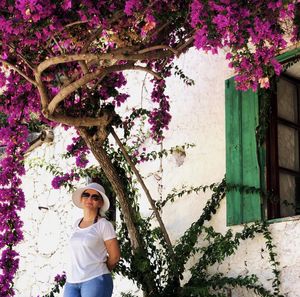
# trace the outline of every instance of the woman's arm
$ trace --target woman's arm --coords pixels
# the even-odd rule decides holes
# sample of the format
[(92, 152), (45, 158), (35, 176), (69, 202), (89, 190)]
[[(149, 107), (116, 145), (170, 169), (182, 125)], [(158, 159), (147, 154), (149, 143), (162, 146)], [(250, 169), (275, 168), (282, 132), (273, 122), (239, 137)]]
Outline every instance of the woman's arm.
[(120, 250), (118, 242), (116, 238), (115, 238), (108, 240), (104, 241), (108, 254), (107, 263), (106, 261), (107, 266), (110, 271), (116, 266), (120, 258)]

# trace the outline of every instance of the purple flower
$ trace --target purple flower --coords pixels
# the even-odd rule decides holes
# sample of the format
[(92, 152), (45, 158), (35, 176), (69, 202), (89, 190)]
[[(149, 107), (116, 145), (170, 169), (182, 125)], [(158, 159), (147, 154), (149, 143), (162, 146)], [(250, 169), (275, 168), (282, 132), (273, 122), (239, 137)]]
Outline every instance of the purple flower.
[(55, 276), (54, 281), (58, 283), (65, 282), (66, 280), (66, 275), (64, 271), (63, 274), (59, 275), (59, 274)]
[(124, 12), (129, 16), (131, 16), (134, 12), (135, 11), (139, 9), (140, 5), (140, 0), (127, 0), (125, 3), (125, 7)]
[(203, 8), (202, 2), (201, 4), (199, 0), (194, 0), (191, 4), (191, 20), (190, 22), (192, 27), (195, 28), (199, 22), (199, 18), (201, 11)]

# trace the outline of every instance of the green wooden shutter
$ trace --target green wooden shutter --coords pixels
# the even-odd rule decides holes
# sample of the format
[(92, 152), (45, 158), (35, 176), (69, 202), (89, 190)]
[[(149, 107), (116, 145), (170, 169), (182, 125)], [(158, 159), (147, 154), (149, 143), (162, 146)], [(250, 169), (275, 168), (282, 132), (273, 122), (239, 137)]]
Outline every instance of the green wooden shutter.
[[(228, 183), (233, 184), (249, 186), (260, 188), (260, 173), (258, 161), (256, 137), (255, 133), (258, 125), (258, 113), (259, 109), (258, 94), (250, 90), (245, 92), (235, 90), (234, 77), (226, 81), (225, 92), (226, 142), (226, 179)], [(237, 190), (229, 190), (226, 195), (227, 217), (227, 225), (243, 224), (247, 222), (256, 221), (261, 219), (261, 196), (257, 193), (244, 193)]]

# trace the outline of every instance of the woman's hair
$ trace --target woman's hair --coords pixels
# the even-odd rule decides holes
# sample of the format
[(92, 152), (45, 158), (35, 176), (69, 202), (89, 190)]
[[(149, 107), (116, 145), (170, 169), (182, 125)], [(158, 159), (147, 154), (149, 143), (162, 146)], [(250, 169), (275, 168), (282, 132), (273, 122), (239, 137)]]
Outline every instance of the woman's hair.
[[(98, 215), (101, 217), (106, 217), (106, 212), (101, 209), (103, 208), (98, 208)], [(100, 193), (97, 191), (103, 200), (104, 201), (103, 197), (102, 197), (101, 193)]]
[(98, 208), (98, 215), (102, 217), (106, 217), (106, 213), (100, 208)]

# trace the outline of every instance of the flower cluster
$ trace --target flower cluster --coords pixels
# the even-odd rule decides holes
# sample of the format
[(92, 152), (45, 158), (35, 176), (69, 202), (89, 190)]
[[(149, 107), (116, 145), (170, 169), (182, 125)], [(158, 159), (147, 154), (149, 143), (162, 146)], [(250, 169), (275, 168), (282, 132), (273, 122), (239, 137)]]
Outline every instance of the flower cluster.
[(17, 212), (25, 207), (25, 199), (23, 191), (20, 189), (21, 181), (20, 177), (25, 173), (23, 165), (23, 156), (28, 146), (26, 139), (28, 134), (27, 128), (23, 125), (17, 126), (11, 126), (9, 127), (4, 127), (0, 129), (0, 134), (1, 144), (5, 147), (5, 151), (1, 157), (0, 164), (1, 168), (0, 175), (0, 221), (2, 222), (0, 228), (0, 250), (2, 251), (0, 259), (0, 269), (1, 273), (0, 278), (0, 296), (13, 296), (14, 292), (12, 286), (14, 275), (18, 268), (19, 262), (18, 255), (14, 248), (23, 238), (21, 228), (23, 224)]
[(55, 276), (54, 280), (56, 283), (63, 284), (66, 282), (66, 275), (64, 271), (60, 276), (59, 274)]
[[(66, 158), (75, 157), (75, 163), (77, 167), (81, 168), (85, 168), (89, 161), (88, 160), (87, 155), (90, 151), (83, 140), (80, 136), (77, 136), (72, 138), (72, 143), (68, 145), (67, 144), (66, 150), (67, 148), (67, 153), (63, 155)], [(72, 184), (73, 181), (78, 181), (80, 178), (79, 174), (73, 170), (71, 170), (71, 172), (64, 173), (60, 173), (56, 172), (56, 176), (53, 179), (51, 183), (54, 189), (58, 189), (62, 187), (67, 185)]]
[(269, 82), (268, 78), (275, 74), (279, 76), (281, 69), (280, 64), (275, 60), (275, 56), (283, 49), (287, 46), (287, 36), (291, 39), (295, 40), (295, 33), (289, 24), (291, 24), (295, 14), (295, 5), (296, 1), (284, 1), (280, 0), (266, 1), (251, 1), (251, 3), (240, 1), (225, 0), (217, 1), (208, 1), (194, 0), (191, 5), (191, 26), (196, 29), (195, 38), (195, 46), (200, 49), (217, 53), (218, 49), (226, 47), (231, 51), (226, 55), (230, 62), (229, 66), (234, 68), (237, 74), (236, 79), (238, 89), (245, 90), (251, 88), (256, 91), (258, 87), (269, 88)]
[(76, 158), (76, 165), (81, 168), (85, 168), (88, 163), (87, 156), (90, 150), (89, 149), (86, 145), (83, 140), (80, 136), (76, 137), (73, 137), (72, 140), (73, 141), (72, 144), (68, 145), (67, 148), (67, 152), (66, 156), (68, 157), (72, 156)]
[[(6, 297), (14, 295), (12, 287), (14, 273), (18, 265), (17, 256), (13, 249), (22, 237), (20, 229), (22, 224), (16, 212), (24, 207), (24, 195), (20, 189), (21, 177), (24, 173), (23, 158), (27, 148), (28, 125), (33, 115), (46, 125), (56, 125), (48, 119), (53, 119), (65, 123), (63, 119), (94, 118), (100, 116), (104, 106), (113, 104), (116, 109), (128, 99), (128, 95), (121, 90), (127, 83), (122, 71), (136, 69), (145, 71), (155, 75), (151, 97), (154, 107), (146, 114), (151, 127), (151, 136), (159, 142), (163, 139), (163, 131), (167, 129), (171, 118), (169, 98), (165, 93), (166, 86), (165, 79), (171, 74), (172, 62), (176, 54), (182, 53), (194, 44), (198, 49), (215, 53), (220, 49), (226, 47), (229, 66), (235, 69), (237, 86), (243, 90), (269, 86), (269, 77), (280, 74), (281, 66), (275, 58), (279, 51), (285, 48), (289, 42), (296, 42), (299, 38), (300, 17), (298, 0), (255, 0), (251, 1), (233, 0), (153, 0), (149, 2), (137, 0), (103, 0), (99, 1), (87, 0), (0, 0), (0, 113), (6, 116), (0, 131), (0, 145), (6, 148), (0, 163), (0, 221), (5, 223), (0, 227), (0, 246), (2, 253), (0, 260), (0, 295)], [(69, 153), (75, 155), (77, 167), (84, 168), (87, 162), (86, 156), (87, 148), (76, 138), (74, 144), (68, 147)], [(78, 177), (75, 172), (58, 175), (51, 183), (56, 188)], [(55, 105), (55, 112), (44, 106), (50, 103)], [(83, 54), (87, 57), (75, 59), (74, 57)], [(52, 65), (45, 66), (50, 60)]]
[(164, 92), (166, 87), (165, 80), (154, 80), (154, 87), (151, 96), (152, 101), (158, 103), (160, 107), (156, 108), (156, 107), (150, 112), (149, 119), (151, 134), (152, 138), (156, 140), (157, 142), (161, 142), (163, 138), (163, 129), (167, 129), (169, 123), (171, 119), (171, 115), (169, 112), (170, 109), (169, 98)]
[(125, 7), (124, 12), (129, 16), (133, 15), (133, 12), (139, 10), (139, 9), (141, 6), (141, 1), (139, 0), (127, 0), (125, 4)]
[(55, 176), (52, 181), (51, 184), (54, 189), (59, 189), (60, 187), (68, 185), (70, 183), (75, 180), (78, 181), (80, 178), (80, 176), (76, 173), (73, 171), (69, 172), (71, 173), (63, 173), (65, 174)]
[[(13, 296), (14, 292), (12, 286), (14, 274), (18, 268), (19, 262), (18, 255), (14, 248), (23, 238), (21, 230), (23, 224), (17, 212), (25, 207), (25, 199), (24, 194), (20, 187), (21, 185), (21, 176), (25, 174), (25, 170), (23, 165), (24, 155), (28, 147), (28, 128), (25, 123), (30, 117), (29, 110), (25, 109), (28, 107), (34, 112), (38, 108), (38, 104), (36, 100), (36, 94), (32, 92), (33, 87), (30, 83), (22, 81), (19, 75), (13, 72), (6, 71), (0, 78), (0, 84), (6, 89), (5, 93), (8, 96), (0, 95), (0, 112), (6, 115), (6, 120), (0, 129), (0, 143), (4, 151), (0, 158), (0, 221), (2, 222), (0, 228), (0, 250), (2, 251), (0, 261), (0, 296)], [(15, 89), (14, 84), (20, 85)]]

